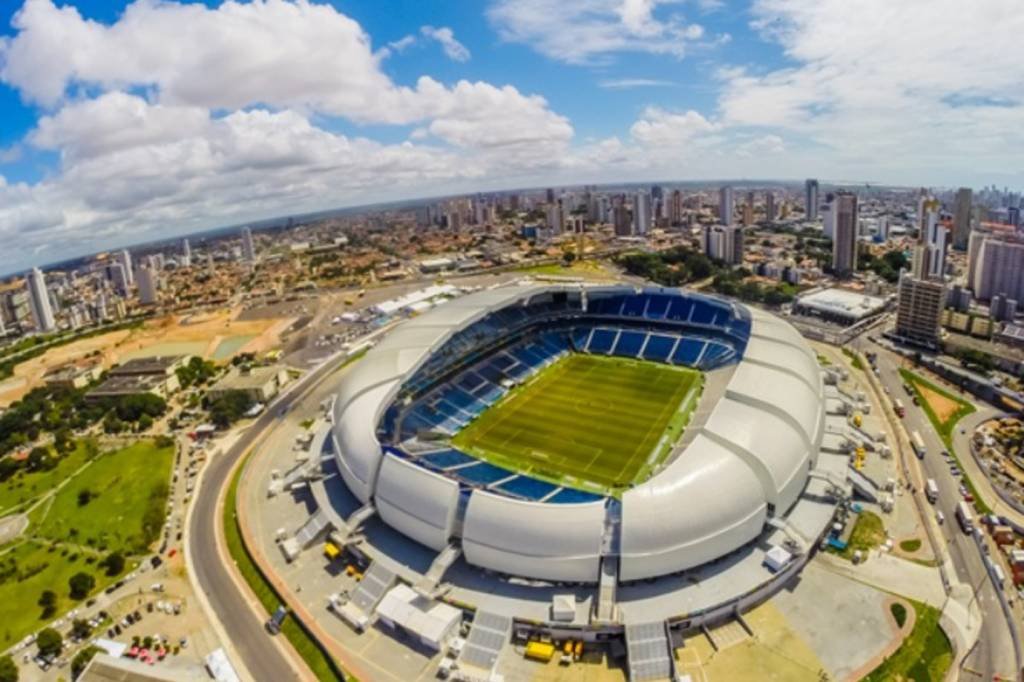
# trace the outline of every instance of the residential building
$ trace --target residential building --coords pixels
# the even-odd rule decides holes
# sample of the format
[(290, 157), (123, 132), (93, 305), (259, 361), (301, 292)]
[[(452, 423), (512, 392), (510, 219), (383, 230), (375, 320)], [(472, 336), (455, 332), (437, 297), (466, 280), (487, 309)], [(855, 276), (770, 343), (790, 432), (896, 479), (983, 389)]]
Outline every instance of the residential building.
[(954, 210), (953, 247), (958, 250), (965, 250), (968, 246), (971, 229), (972, 201), (972, 189), (963, 187), (957, 190), (955, 199)]
[(969, 257), (968, 282), (978, 300), (988, 301), (997, 294), (1002, 294), (1017, 301), (1024, 300), (1024, 241), (1011, 234), (979, 233), (972, 234), (969, 244)]
[(775, 221), (777, 218), (777, 210), (775, 200), (775, 195), (773, 191), (769, 190), (765, 192), (765, 215), (766, 221), (771, 222)]
[(947, 226), (939, 222), (939, 214), (940, 204), (936, 199), (930, 198), (921, 203), (919, 219), (919, 242), (914, 251), (913, 262), (913, 276), (920, 279), (943, 279), (945, 272), (948, 232)]
[(735, 265), (743, 263), (744, 247), (743, 227), (737, 226), (709, 225), (704, 227), (704, 238), (705, 254), (710, 258), (722, 261), (730, 265)]
[(132, 257), (130, 252), (126, 249), (119, 251), (117, 259), (123, 268), (128, 287), (134, 285), (134, 274)]
[(187, 268), (191, 266), (192, 253), (189, 241), (186, 237), (182, 243), (182, 253), (180, 266)]
[(26, 282), (30, 300), (32, 314), (37, 331), (48, 332), (56, 329), (56, 323), (44, 275), (39, 268), (33, 268), (26, 277)]
[(998, 294), (992, 297), (990, 304), (990, 316), (993, 320), (1001, 322), (1012, 322), (1016, 315), (1018, 303), (1016, 299), (1010, 298), (1002, 294)]
[(719, 206), (719, 219), (720, 223), (726, 226), (731, 226), (734, 222), (734, 201), (733, 188), (730, 186), (725, 186), (720, 189)]
[(564, 218), (561, 201), (556, 201), (547, 206), (546, 213), (546, 226), (551, 235), (558, 235), (562, 233), (564, 224)]
[(123, 297), (127, 296), (129, 292), (131, 283), (126, 270), (122, 262), (109, 262), (106, 267), (106, 278), (111, 284), (117, 294)]
[(819, 182), (815, 179), (808, 179), (805, 183), (805, 214), (807, 220), (816, 220), (819, 215)]
[(151, 267), (141, 267), (138, 272), (138, 295), (140, 304), (145, 305), (152, 305), (156, 304), (158, 299), (159, 277), (159, 273)]
[(940, 280), (916, 278), (911, 273), (903, 272), (899, 281), (896, 324), (896, 335), (910, 342), (933, 348), (938, 347), (940, 336), (940, 328), (946, 295), (945, 284)]
[(833, 255), (832, 266), (834, 274), (839, 278), (851, 277), (856, 268), (857, 258), (858, 228), (858, 200), (857, 195), (849, 192), (838, 192), (835, 198), (834, 207), (835, 235), (833, 241)]
[(651, 197), (647, 192), (640, 191), (634, 196), (633, 211), (633, 231), (634, 235), (641, 236), (645, 235), (650, 231), (652, 217), (651, 202)]
[(621, 203), (614, 207), (613, 212), (614, 231), (616, 236), (631, 236), (632, 232), (632, 218), (629, 209)]
[(241, 231), (242, 249), (243, 260), (247, 262), (251, 263), (256, 261), (256, 254), (255, 247), (251, 230), (249, 227), (243, 227)]

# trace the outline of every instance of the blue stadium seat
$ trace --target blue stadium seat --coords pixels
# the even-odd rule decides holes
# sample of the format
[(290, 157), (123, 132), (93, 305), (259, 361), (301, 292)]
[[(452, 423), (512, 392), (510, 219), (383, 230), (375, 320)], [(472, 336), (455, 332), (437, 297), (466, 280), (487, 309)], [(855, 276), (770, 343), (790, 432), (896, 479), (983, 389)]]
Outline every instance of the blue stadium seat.
[(447, 469), (456, 466), (464, 465), (479, 461), (474, 457), (455, 449), (448, 449), (421, 456), (417, 461), (424, 463), (435, 469)]
[(677, 341), (677, 337), (657, 334), (651, 334), (643, 353), (643, 357), (648, 360), (662, 362), (667, 362)]
[(558, 488), (553, 484), (523, 475), (520, 475), (513, 479), (494, 487), (493, 490), (505, 493), (528, 500), (541, 500)]
[(693, 300), (681, 296), (673, 299), (670, 304), (666, 317), (671, 320), (682, 321), (688, 320), (694, 305)]
[(629, 317), (642, 317), (648, 301), (648, 297), (644, 295), (634, 295), (628, 297), (622, 310), (621, 315)]
[(545, 502), (559, 504), (584, 503), (593, 502), (604, 498), (602, 496), (592, 493), (568, 488), (564, 488), (551, 497), (545, 500)]
[(644, 316), (649, 319), (663, 319), (667, 314), (672, 298), (666, 295), (658, 294), (649, 295), (649, 302)]
[(694, 311), (691, 322), (695, 324), (712, 325), (714, 322), (719, 309), (711, 303), (700, 302)]
[(706, 341), (684, 337), (678, 345), (671, 359), (674, 364), (680, 364), (690, 366), (695, 365), (706, 343)]
[(631, 331), (621, 331), (614, 349), (613, 354), (626, 357), (637, 357), (648, 334), (644, 333)]
[(616, 337), (616, 331), (605, 329), (595, 329), (591, 337), (587, 350), (591, 353), (609, 354)]
[(587, 342), (591, 333), (592, 329), (588, 327), (581, 328), (577, 328), (573, 330), (571, 336), (573, 345), (577, 350), (581, 351), (585, 350)]
[(453, 472), (458, 478), (472, 485), (487, 486), (514, 475), (515, 472), (493, 465), (487, 462), (479, 462), (478, 464), (461, 468)]

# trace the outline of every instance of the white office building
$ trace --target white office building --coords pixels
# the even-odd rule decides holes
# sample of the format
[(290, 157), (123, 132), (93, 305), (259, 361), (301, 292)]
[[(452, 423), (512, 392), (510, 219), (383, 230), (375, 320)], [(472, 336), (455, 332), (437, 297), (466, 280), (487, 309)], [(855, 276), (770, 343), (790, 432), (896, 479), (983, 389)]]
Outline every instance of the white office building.
[(33, 268), (26, 278), (31, 308), (37, 330), (41, 332), (48, 332), (56, 329), (56, 323), (47, 289), (44, 275), (39, 268)]
[(243, 259), (247, 262), (255, 262), (256, 258), (256, 253), (252, 233), (249, 227), (244, 227), (241, 232), (242, 244), (242, 251)]
[(649, 194), (641, 191), (636, 193), (634, 200), (633, 211), (633, 234), (639, 236), (646, 235), (649, 231), (652, 219), (651, 198)]
[(191, 262), (192, 254), (189, 241), (186, 237), (182, 243), (182, 248), (181, 267), (191, 267)]
[(129, 287), (134, 284), (133, 263), (131, 254), (126, 248), (125, 250), (120, 251), (117, 258), (124, 270), (127, 283)]
[(138, 293), (140, 305), (152, 305), (157, 303), (158, 297), (157, 292), (159, 288), (159, 273), (153, 267), (141, 267), (138, 272)]
[(732, 186), (725, 186), (720, 189), (719, 206), (719, 218), (721, 223), (726, 226), (732, 226), (734, 221), (733, 215), (734, 213), (734, 198)]

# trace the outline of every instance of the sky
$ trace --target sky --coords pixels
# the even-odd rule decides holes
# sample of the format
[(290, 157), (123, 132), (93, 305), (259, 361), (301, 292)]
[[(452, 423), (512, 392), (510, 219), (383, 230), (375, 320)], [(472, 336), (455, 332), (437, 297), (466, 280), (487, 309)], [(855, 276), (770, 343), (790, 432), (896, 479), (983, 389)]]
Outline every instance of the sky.
[(390, 200), (531, 186), (634, 181), (815, 178), (921, 186), (1024, 186), (1024, 18), (1015, 0), (543, 0), (8, 0), (0, 8), (0, 273), (87, 253), (257, 219)]

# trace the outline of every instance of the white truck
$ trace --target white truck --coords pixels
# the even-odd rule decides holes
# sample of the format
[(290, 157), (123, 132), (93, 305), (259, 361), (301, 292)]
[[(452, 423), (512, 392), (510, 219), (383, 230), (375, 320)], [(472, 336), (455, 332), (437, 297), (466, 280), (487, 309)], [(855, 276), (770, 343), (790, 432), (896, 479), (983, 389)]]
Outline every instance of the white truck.
[(973, 514), (971, 506), (965, 501), (961, 501), (957, 504), (956, 511), (956, 515), (957, 519), (960, 524), (962, 529), (965, 534), (970, 534), (973, 530), (974, 526), (973, 519)]
[(926, 497), (931, 504), (935, 504), (939, 493), (937, 484), (934, 479), (927, 479), (925, 489)]
[(923, 460), (926, 454), (926, 448), (923, 439), (918, 431), (913, 431), (910, 438), (912, 446), (917, 457)]

